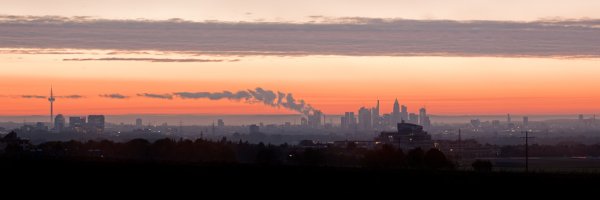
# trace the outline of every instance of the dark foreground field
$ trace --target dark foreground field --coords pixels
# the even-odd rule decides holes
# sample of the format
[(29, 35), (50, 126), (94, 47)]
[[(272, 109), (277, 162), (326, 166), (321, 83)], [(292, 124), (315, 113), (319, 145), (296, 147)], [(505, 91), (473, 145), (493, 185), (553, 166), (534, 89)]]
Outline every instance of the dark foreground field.
[(222, 189), (253, 188), (269, 190), (277, 189), (342, 188), (350, 189), (354, 188), (367, 189), (406, 188), (417, 187), (422, 189), (430, 187), (435, 188), (454, 188), (469, 189), (474, 187), (497, 191), (511, 191), (521, 188), (546, 186), (553, 187), (565, 187), (599, 185), (600, 178), (599, 174), (555, 173), (535, 173), (501, 172), (481, 173), (469, 171), (445, 171), (381, 169), (347, 168), (288, 166), (269, 166), (234, 164), (228, 163), (222, 164), (170, 163), (126, 161), (59, 160), (44, 159), (1, 159), (0, 165), (2, 185), (22, 186), (67, 187), (85, 187), (103, 189), (137, 187), (162, 188), (199, 188), (218, 187)]

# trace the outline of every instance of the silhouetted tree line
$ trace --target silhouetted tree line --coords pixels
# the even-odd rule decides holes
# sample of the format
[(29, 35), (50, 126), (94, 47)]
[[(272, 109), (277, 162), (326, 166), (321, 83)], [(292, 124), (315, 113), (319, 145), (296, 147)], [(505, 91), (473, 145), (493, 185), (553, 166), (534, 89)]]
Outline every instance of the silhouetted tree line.
[(401, 149), (397, 149), (391, 146), (384, 145), (381, 149), (366, 152), (366, 153), (362, 162), (363, 166), (378, 168), (403, 168), (426, 169), (453, 169), (455, 166), (453, 162), (446, 158), (446, 157), (442, 152), (437, 149), (432, 148), (425, 152), (420, 148), (410, 150), (405, 154)]
[[(529, 155), (536, 157), (561, 157), (584, 156), (591, 156), (595, 157), (600, 156), (600, 144), (588, 145), (576, 143), (561, 143), (554, 145), (539, 145), (537, 144), (529, 145)], [(510, 145), (506, 146), (501, 146), (501, 157), (511, 157), (524, 156), (525, 150), (525, 145)]]
[(286, 144), (274, 145), (261, 143), (257, 144), (251, 144), (243, 141), (233, 142), (223, 138), (218, 141), (211, 141), (203, 139), (190, 140), (186, 139), (177, 140), (166, 138), (151, 142), (144, 139), (135, 139), (122, 143), (107, 140), (82, 142), (73, 140), (65, 142), (57, 141), (44, 143), (37, 145), (31, 145), (30, 149), (24, 149), (11, 144), (3, 156), (12, 156), (66, 159), (88, 159), (127, 160), (173, 162), (233, 163), (245, 163), (265, 165), (332, 166), (366, 167), (377, 168), (403, 168), (452, 169), (453, 165), (442, 152), (436, 149), (425, 151), (418, 149), (411, 150), (405, 155), (402, 150), (387, 145), (375, 150), (369, 150), (350, 144), (345, 148), (330, 146), (326, 148), (305, 148)]

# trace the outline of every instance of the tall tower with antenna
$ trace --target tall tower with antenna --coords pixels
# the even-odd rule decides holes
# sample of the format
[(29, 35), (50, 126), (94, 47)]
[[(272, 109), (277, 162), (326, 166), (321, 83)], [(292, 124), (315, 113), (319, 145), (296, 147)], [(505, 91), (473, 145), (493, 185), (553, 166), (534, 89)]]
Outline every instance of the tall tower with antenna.
[(55, 100), (55, 99), (53, 95), (53, 90), (51, 85), (50, 96), (48, 99), (48, 100), (50, 103), (50, 127), (53, 127), (54, 124), (53, 120), (54, 122), (53, 111), (53, 103)]

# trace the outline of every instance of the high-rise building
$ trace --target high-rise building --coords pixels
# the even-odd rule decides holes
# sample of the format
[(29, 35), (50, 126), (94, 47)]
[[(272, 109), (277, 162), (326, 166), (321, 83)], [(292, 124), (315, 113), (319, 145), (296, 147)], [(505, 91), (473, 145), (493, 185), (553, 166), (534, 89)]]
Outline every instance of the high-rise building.
[(301, 126), (307, 126), (308, 125), (308, 121), (306, 117), (302, 117), (301, 120)]
[(418, 115), (414, 113), (409, 113), (408, 122), (414, 124), (418, 124)]
[(87, 126), (89, 131), (93, 133), (101, 133), (104, 131), (105, 125), (105, 116), (103, 115), (89, 115), (88, 118)]
[(308, 116), (308, 125), (313, 128), (320, 128), (322, 123), (322, 115), (323, 115), (321, 111), (319, 110), (314, 110), (312, 114)]
[(84, 117), (69, 117), (69, 129), (75, 132), (79, 132), (80, 133), (85, 132), (86, 118)]
[(372, 108), (371, 111), (371, 115), (372, 119), (371, 120), (373, 128), (375, 128), (379, 129), (380, 125), (381, 125), (380, 118), (379, 109), (380, 111), (380, 104), (378, 99), (376, 107)]
[(217, 126), (220, 127), (224, 127), (225, 125), (224, 121), (222, 120), (224, 119), (218, 119), (217, 122)]
[(372, 128), (372, 121), (371, 110), (364, 107), (361, 107), (358, 112), (359, 117), (358, 128), (361, 130), (371, 130)]
[(511, 124), (509, 123), (511, 123), (511, 118), (510, 114), (507, 114), (507, 123)]
[(136, 121), (135, 126), (136, 124), (136, 128), (141, 129), (143, 126), (142, 119), (141, 118), (137, 118)]
[(426, 112), (426, 108), (423, 108), (419, 109), (419, 125), (425, 126), (425, 121), (426, 123), (425, 117), (427, 116)]
[(408, 116), (409, 118), (408, 114), (407, 107), (404, 105), (401, 106), (401, 111), (400, 116), (401, 120), (408, 120)]
[(500, 125), (500, 120), (494, 120), (492, 121), (492, 125), (494, 128), (498, 128)]
[(84, 117), (69, 117), (69, 127), (74, 128), (79, 127), (83, 127), (86, 123), (86, 118)]
[(58, 132), (62, 131), (65, 127), (66, 122), (65, 118), (62, 114), (58, 114), (55, 118), (54, 123), (54, 130), (58, 131)]
[(48, 99), (48, 100), (50, 103), (50, 125), (52, 126), (54, 122), (53, 123), (54, 118), (53, 113), (53, 103), (55, 100), (55, 99), (53, 95), (53, 90), (51, 85), (50, 96)]
[(356, 118), (354, 114), (354, 112), (345, 112), (345, 113), (344, 117), (342, 117), (344, 120), (344, 124), (343, 122), (342, 128), (353, 129), (356, 127)]
[(528, 121), (528, 116), (524, 116), (523, 119), (523, 124), (524, 126), (528, 126), (529, 120)]
[(393, 124), (399, 123), (401, 120), (400, 110), (400, 106), (397, 97), (393, 105), (392, 118), (393, 116)]

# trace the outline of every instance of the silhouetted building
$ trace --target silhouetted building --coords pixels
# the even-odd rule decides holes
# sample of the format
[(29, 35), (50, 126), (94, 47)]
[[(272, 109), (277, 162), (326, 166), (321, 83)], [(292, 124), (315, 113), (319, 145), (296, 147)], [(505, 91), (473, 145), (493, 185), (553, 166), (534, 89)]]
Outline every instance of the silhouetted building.
[(88, 132), (95, 133), (100, 133), (104, 132), (105, 124), (105, 116), (103, 115), (89, 115), (88, 118), (87, 129), (88, 127)]
[(401, 122), (402, 118), (401, 120), (400, 107), (397, 97), (393, 105), (393, 109), (392, 113), (393, 121), (394, 124), (397, 123)]
[(360, 130), (371, 130), (372, 128), (372, 123), (371, 119), (372, 119), (370, 110), (364, 107), (361, 107), (358, 112), (359, 116), (359, 120), (358, 127)]
[(84, 117), (69, 117), (69, 127), (72, 131), (77, 132), (84, 132), (84, 127), (86, 124), (86, 118)]
[(380, 104), (378, 99), (376, 107), (372, 108), (371, 111), (371, 121), (373, 128), (379, 129), (381, 125), (380, 118), (381, 120), (380, 113)]
[(427, 117), (426, 110), (425, 108), (420, 108), (419, 111), (419, 120), (418, 124), (423, 126), (427, 126), (425, 124), (426, 121), (425, 120), (426, 115)]
[(407, 109), (408, 108), (404, 105), (401, 106), (401, 111), (400, 116), (401, 114), (401, 120), (403, 120), (407, 121), (409, 118)]
[(301, 126), (308, 126), (308, 121), (306, 117), (302, 117), (301, 120)]
[(253, 124), (249, 126), (249, 134), (259, 134), (260, 132), (260, 127), (255, 124)]
[(225, 125), (224, 121), (222, 120), (224, 119), (218, 119), (217, 122), (217, 126), (220, 127), (224, 127)]
[(63, 131), (63, 128), (64, 130), (66, 124), (66, 120), (64, 116), (61, 114), (60, 114), (56, 116), (54, 122), (54, 130), (58, 131), (59, 132)]
[(8, 151), (28, 151), (30, 150), (32, 146), (29, 142), (29, 140), (23, 139), (19, 137), (18, 137), (16, 132), (13, 131), (1, 138), (0, 139), (0, 153), (4, 153)]
[(308, 116), (308, 125), (313, 128), (320, 128), (322, 123), (322, 112), (319, 110), (314, 110), (312, 114)]
[(136, 121), (136, 122), (135, 124), (136, 128), (141, 129), (143, 126), (143, 122), (141, 118), (137, 118)]
[(528, 126), (529, 124), (529, 118), (526, 116), (524, 116), (523, 119), (523, 124), (524, 126)]
[(477, 128), (481, 127), (481, 121), (478, 119), (472, 119), (470, 122), (471, 126), (475, 128)]
[(493, 120), (492, 122), (492, 126), (495, 128), (499, 128), (500, 126), (500, 120)]
[(36, 131), (48, 131), (48, 126), (47, 126), (42, 122), (37, 122), (35, 128)]
[(408, 119), (409, 117), (408, 122), (409, 123), (418, 124), (418, 115), (414, 113), (410, 113)]
[(513, 129), (515, 126), (516, 125), (512, 123), (511, 115), (509, 114), (507, 114), (507, 128), (509, 129)]
[(414, 124), (401, 122), (397, 124), (397, 132), (381, 132), (379, 136), (375, 139), (376, 143), (381, 144), (385, 144), (392, 145), (399, 148), (406, 150), (417, 148), (421, 148), (425, 151), (433, 147), (433, 142), (431, 139), (431, 135), (424, 131), (422, 126)]
[(342, 128), (347, 129), (352, 129), (356, 128), (356, 118), (354, 114), (354, 112), (345, 112), (344, 118), (343, 116), (342, 119)]

